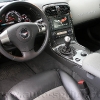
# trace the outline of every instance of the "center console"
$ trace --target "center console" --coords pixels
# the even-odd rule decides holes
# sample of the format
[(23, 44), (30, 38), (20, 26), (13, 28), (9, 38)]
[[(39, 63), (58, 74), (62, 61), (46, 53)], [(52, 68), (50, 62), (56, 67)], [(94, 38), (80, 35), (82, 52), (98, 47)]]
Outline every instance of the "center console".
[(71, 14), (69, 5), (66, 3), (54, 3), (56, 4), (52, 4), (44, 5), (43, 8), (44, 12), (48, 19), (50, 26), (50, 38), (49, 42), (50, 46), (54, 52), (63, 57), (66, 59), (70, 60), (71, 61), (80, 65), (82, 65), (82, 62), (85, 57), (89, 54), (90, 54), (90, 51), (84, 47), (82, 46), (76, 41), (74, 33), (73, 22)]
[[(100, 63), (99, 58), (100, 60), (100, 55), (96, 54), (90, 54), (91, 52), (86, 48), (78, 43), (75, 38), (73, 25), (73, 21), (71, 16), (70, 9), (69, 5), (66, 3), (57, 3), (53, 4), (49, 4), (44, 6), (43, 7), (44, 12), (48, 19), (50, 26), (50, 34), (49, 45), (47, 49), (47, 52), (53, 57), (57, 60), (64, 65), (66, 66), (64, 67), (57, 67), (65, 71), (70, 75), (77, 81), (85, 79), (84, 80), (84, 81), (90, 84), (91, 84), (92, 88), (92, 90), (96, 88), (96, 89), (100, 89), (100, 85), (97, 83), (100, 83)], [(100, 99), (100, 97), (97, 96), (97, 93), (95, 97), (95, 94), (93, 99), (98, 100)], [(94, 95), (94, 91), (90, 91), (90, 95), (91, 94), (93, 93)], [(89, 89), (90, 90), (91, 90), (91, 88)], [(100, 94), (99, 91), (98, 93)], [(88, 96), (89, 97), (89, 93)], [(87, 100), (89, 99), (90, 100), (89, 98)]]

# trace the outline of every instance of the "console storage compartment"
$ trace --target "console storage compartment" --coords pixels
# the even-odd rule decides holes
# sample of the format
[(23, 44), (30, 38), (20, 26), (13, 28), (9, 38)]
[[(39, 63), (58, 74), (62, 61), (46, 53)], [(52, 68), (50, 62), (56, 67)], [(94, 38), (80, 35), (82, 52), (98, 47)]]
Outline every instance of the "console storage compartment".
[(100, 54), (98, 53), (94, 53), (89, 55), (83, 60), (82, 67), (83, 69), (88, 72), (94, 75), (95, 76), (100, 78)]

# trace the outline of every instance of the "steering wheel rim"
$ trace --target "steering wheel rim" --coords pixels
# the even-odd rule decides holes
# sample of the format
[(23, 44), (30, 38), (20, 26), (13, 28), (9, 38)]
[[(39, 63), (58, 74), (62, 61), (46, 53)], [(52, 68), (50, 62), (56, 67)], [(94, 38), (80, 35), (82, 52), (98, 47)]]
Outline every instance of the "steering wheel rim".
[[(48, 41), (49, 37), (49, 26), (48, 21), (45, 15), (39, 8), (32, 4), (27, 2), (15, 2), (11, 3), (1, 8), (0, 13), (0, 17), (8, 8), (13, 7), (16, 5), (23, 5), (27, 6), (26, 5), (30, 7), (31, 9), (35, 9), (39, 14), (43, 20), (43, 23), (45, 24), (40, 24), (35, 22), (35, 23), (28, 22), (27, 24), (27, 22), (19, 23), (13, 25), (9, 27), (4, 31), (1, 33), (0, 38), (0, 52), (6, 57), (12, 60), (21, 62), (29, 60), (36, 57), (37, 56), (43, 51)], [(20, 47), (22, 46), (18, 46), (18, 42), (17, 44), (18, 41), (23, 47), (23, 43), (25, 45), (28, 43), (27, 47), (29, 45), (31, 45), (29, 43), (33, 42), (31, 40), (35, 37), (36, 33), (40, 32), (45, 31), (45, 38), (43, 43), (39, 50), (35, 52), (34, 49), (33, 47), (32, 49), (32, 44), (30, 47), (31, 49), (21, 50), (22, 56), (23, 57), (18, 57), (10, 54), (6, 51), (4, 49), (2, 45), (3, 43), (11, 41), (12, 42), (14, 42), (15, 44), (14, 45), (17, 45), (18, 49), (24, 49)], [(24, 27), (28, 28), (28, 29), (27, 33), (31, 35), (30, 38), (25, 40), (25, 38), (23, 41), (23, 39), (19, 37), (18, 28), (19, 30), (21, 26), (22, 28)], [(15, 42), (14, 40), (16, 40), (16, 37), (14, 36), (17, 36), (17, 40), (16, 44)], [(35, 36), (34, 34), (34, 37), (33, 34), (32, 36), (33, 32), (34, 31)], [(33, 29), (34, 26), (35, 30), (35, 32), (34, 30), (31, 29)], [(14, 32), (15, 30), (15, 33), (12, 34), (12, 32)], [(30, 29), (32, 30), (31, 32)], [(16, 34), (18, 35), (13, 35)]]

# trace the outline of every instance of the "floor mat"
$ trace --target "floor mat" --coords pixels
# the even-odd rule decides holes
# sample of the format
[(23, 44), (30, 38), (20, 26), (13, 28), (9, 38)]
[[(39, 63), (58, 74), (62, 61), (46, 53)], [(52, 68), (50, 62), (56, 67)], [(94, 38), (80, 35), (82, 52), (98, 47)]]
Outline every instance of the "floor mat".
[(8, 63), (1, 65), (0, 66), (0, 93), (5, 93), (10, 89), (16, 84), (25, 79), (29, 78), (35, 74), (30, 68), (29, 69), (25, 63), (23, 63), (9, 62)]

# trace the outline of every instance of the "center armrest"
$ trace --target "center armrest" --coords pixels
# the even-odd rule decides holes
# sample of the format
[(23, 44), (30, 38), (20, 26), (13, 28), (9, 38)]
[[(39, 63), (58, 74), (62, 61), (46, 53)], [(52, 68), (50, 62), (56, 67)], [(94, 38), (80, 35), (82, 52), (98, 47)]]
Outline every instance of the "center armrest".
[(100, 54), (98, 53), (94, 53), (89, 55), (83, 60), (82, 67), (83, 69), (92, 74), (100, 78)]

